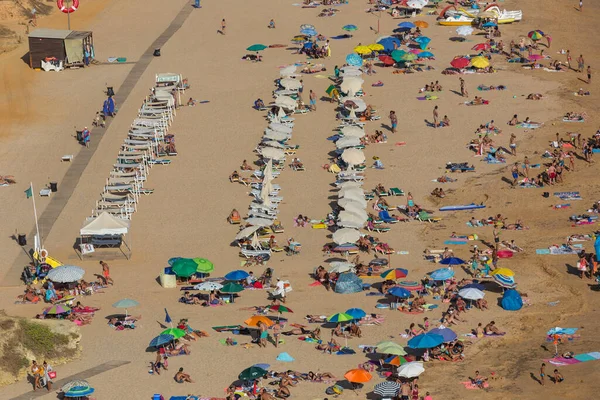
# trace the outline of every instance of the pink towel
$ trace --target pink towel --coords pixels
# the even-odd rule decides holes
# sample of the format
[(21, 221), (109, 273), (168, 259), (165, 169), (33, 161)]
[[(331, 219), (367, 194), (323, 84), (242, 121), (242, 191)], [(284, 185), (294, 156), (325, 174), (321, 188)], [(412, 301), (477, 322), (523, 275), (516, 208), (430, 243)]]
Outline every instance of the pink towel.
[[(467, 389), (471, 389), (469, 390), (475, 389), (479, 389), (479, 387), (471, 382), (472, 381), (468, 381), (466, 382), (461, 382), (465, 387)], [(484, 382), (483, 386), (485, 387), (483, 388), (488, 388), (489, 386), (490, 385), (486, 382)]]

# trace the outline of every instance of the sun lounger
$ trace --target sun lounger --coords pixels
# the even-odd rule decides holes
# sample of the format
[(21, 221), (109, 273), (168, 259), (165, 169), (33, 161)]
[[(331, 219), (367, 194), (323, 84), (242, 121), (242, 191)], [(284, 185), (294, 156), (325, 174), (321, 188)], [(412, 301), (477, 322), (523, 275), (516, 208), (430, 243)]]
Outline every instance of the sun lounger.
[(396, 218), (392, 217), (387, 210), (384, 210), (379, 212), (379, 218), (384, 222), (393, 224), (398, 222)]
[(404, 192), (400, 189), (395, 187), (394, 188), (390, 188), (388, 192), (390, 196), (404, 196)]
[(421, 211), (417, 216), (417, 219), (422, 222), (428, 222), (432, 223), (441, 221), (442, 218), (440, 217), (434, 217), (430, 215), (426, 212), (425, 211)]
[(269, 249), (254, 250), (242, 248), (240, 252), (240, 255), (247, 258), (257, 257), (258, 256), (271, 255), (271, 250)]

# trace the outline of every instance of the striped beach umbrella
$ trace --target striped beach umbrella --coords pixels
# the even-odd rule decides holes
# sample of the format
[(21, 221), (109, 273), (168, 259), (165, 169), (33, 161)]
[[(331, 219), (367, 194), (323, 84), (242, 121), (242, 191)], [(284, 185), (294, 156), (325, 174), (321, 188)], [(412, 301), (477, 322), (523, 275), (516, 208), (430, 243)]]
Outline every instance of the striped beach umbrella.
[(344, 313), (337, 313), (327, 318), (327, 321), (336, 323), (341, 322), (346, 322), (350, 321), (354, 319), (351, 315)]
[(84, 277), (85, 271), (81, 268), (76, 266), (68, 265), (62, 265), (64, 266), (59, 266), (49, 271), (46, 278), (54, 282), (63, 283), (67, 283), (74, 282), (78, 281)]
[(378, 384), (374, 386), (374, 393), (384, 398), (393, 398), (397, 396), (400, 389), (400, 384), (396, 382), (392, 381), (385, 381)]
[(384, 272), (379, 276), (382, 278), (388, 280), (395, 280), (407, 277), (409, 272), (405, 269), (399, 268), (395, 268), (397, 269), (392, 269)]

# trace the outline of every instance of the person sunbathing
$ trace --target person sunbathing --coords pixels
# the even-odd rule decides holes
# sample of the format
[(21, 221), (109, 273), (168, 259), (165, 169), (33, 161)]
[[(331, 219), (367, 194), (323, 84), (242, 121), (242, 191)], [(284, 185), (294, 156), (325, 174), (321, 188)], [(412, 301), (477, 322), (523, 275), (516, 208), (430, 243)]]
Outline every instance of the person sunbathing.
[(292, 168), (295, 169), (299, 169), (304, 168), (303, 165), (303, 164), (299, 158), (293, 158), (291, 165)]
[(362, 333), (361, 330), (357, 324), (353, 322), (350, 326), (349, 328), (349, 332), (350, 336), (355, 337), (361, 338), (362, 337)]
[(446, 127), (450, 126), (450, 121), (447, 115), (444, 115), (444, 116), (441, 122), (440, 121), (440, 126), (442, 127)]
[(485, 382), (489, 379), (487, 377), (483, 376), (477, 371), (475, 372), (475, 377), (471, 379), (473, 385), (475, 385), (481, 389), (484, 389)]
[(236, 169), (235, 169), (229, 177), (230, 182), (239, 182), (240, 176)]
[(178, 383), (183, 383), (185, 382), (194, 383), (189, 374), (183, 372), (183, 367), (180, 367), (178, 371), (174, 377), (174, 380)]
[(323, 323), (327, 322), (326, 318), (325, 316), (313, 315), (306, 315), (306, 319), (308, 319), (308, 322), (311, 323)]
[(243, 160), (242, 164), (240, 168), (241, 170), (246, 171), (250, 171), (254, 169), (247, 163), (247, 160)]
[(238, 224), (241, 220), (241, 217), (239, 213), (236, 209), (233, 209), (229, 215), (228, 219), (227, 219), (229, 223), (233, 223), (238, 222)]
[(483, 299), (480, 299), (476, 300), (476, 307), (481, 310), (488, 309), (488, 305), (487, 300)]
[(501, 331), (495, 326), (495, 321), (492, 321), (484, 327), (484, 331), (486, 335), (502, 335), (506, 333)]
[(577, 93), (577, 95), (582, 96), (589, 96), (590, 94), (590, 92), (589, 91), (585, 91), (581, 88), (580, 88)]
[(287, 336), (298, 335), (307, 335), (311, 333), (312, 331), (308, 329), (304, 329), (303, 327), (298, 327), (300, 328), (295, 328), (288, 331), (286, 331), (282, 332), (282, 334)]
[(172, 356), (185, 355), (183, 354), (187, 355), (191, 354), (191, 352), (187, 344), (184, 344), (180, 343), (172, 348), (167, 350), (167, 353)]
[(196, 296), (192, 296), (189, 291), (185, 291), (182, 297), (181, 298), (181, 302), (187, 304), (203, 304), (206, 303), (202, 301)]
[(531, 93), (527, 96), (527, 100), (541, 100), (543, 97), (543, 95), (539, 93)]
[(317, 350), (321, 350), (324, 352), (328, 352), (331, 354), (340, 350), (341, 346), (335, 339), (331, 338), (331, 339), (328, 343), (324, 343), (320, 344), (315, 347)]
[[(264, 388), (258, 393), (258, 400), (275, 400), (277, 399)], [(239, 397), (235, 397), (233, 398), (237, 398)]]
[(515, 126), (519, 124), (518, 118), (517, 114), (515, 114), (512, 119), (508, 122), (508, 125), (513, 126)]

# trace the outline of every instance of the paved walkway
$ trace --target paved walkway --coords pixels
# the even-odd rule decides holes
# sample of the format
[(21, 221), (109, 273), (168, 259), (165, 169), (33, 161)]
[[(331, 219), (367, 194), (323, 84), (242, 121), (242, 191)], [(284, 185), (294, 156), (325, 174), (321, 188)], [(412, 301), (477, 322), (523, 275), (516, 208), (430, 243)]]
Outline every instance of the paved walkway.
[[(53, 387), (53, 391), (59, 390), (64, 385), (74, 380), (86, 380), (94, 376), (110, 370), (131, 363), (128, 361), (110, 361), (105, 363), (62, 379), (54, 381)], [(8, 400), (28, 400), (38, 398), (50, 394), (56, 397), (56, 396), (52, 391), (50, 392), (44, 389), (40, 389), (40, 390), (28, 392), (17, 397), (12, 398)]]
[[(82, 149), (73, 160), (63, 179), (59, 182), (58, 191), (52, 194), (49, 204), (40, 216), (38, 221), (41, 238), (47, 238), (54, 225), (68, 202), (89, 162), (95, 153), (103, 136), (110, 127), (113, 118), (107, 118), (105, 128), (97, 127), (92, 129), (89, 149)], [(168, 27), (149, 47), (135, 64), (114, 96), (116, 104), (123, 105), (153, 59), (154, 49), (162, 47), (180, 28), (194, 9), (190, 4), (187, 2)], [(14, 286), (20, 284), (20, 276), (24, 266), (28, 265), (32, 261), (27, 252), (21, 252), (13, 264), (12, 268), (8, 270), (3, 279), (0, 286)], [(34, 229), (28, 236), (31, 244), (36, 233)]]

